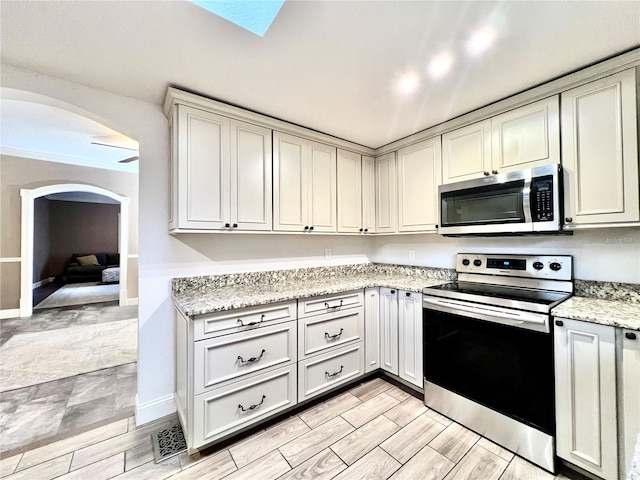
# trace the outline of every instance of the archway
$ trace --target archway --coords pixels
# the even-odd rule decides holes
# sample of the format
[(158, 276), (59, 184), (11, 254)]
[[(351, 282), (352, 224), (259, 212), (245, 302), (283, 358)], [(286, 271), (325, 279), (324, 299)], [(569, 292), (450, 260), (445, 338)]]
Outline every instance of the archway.
[(37, 198), (52, 194), (68, 192), (86, 192), (106, 196), (120, 203), (120, 211), (118, 241), (118, 248), (120, 256), (120, 275), (119, 306), (127, 305), (127, 276), (128, 270), (127, 266), (129, 231), (129, 198), (99, 187), (83, 184), (54, 184), (33, 189), (20, 189), (22, 207), (21, 222), (21, 254), (20, 317), (26, 317), (31, 316), (33, 311), (32, 296), (33, 258), (32, 254), (34, 245), (34, 203)]

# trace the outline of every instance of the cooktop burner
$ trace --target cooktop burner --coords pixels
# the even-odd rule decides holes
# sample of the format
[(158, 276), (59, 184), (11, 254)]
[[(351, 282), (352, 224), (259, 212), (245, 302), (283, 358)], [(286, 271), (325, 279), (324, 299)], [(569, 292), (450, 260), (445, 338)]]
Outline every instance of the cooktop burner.
[(455, 282), (428, 288), (429, 294), (436, 296), (452, 297), (446, 294), (439, 295), (438, 292), (449, 292), (461, 294), (456, 298), (464, 298), (464, 295), (479, 295), (487, 297), (501, 298), (542, 304), (547, 305), (554, 305), (570, 296), (568, 293), (524, 288), (503, 286), (487, 284), (467, 282)]

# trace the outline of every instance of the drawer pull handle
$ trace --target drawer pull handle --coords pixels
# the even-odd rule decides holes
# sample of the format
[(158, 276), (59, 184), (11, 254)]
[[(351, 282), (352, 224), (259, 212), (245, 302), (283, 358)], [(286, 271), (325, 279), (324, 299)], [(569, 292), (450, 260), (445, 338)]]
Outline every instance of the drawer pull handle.
[(340, 337), (343, 332), (343, 328), (341, 328), (338, 334), (331, 335), (327, 332), (324, 333), (326, 339), (329, 340), (333, 340)]
[(238, 408), (240, 408), (242, 412), (247, 412), (245, 411), (253, 410), (259, 406), (263, 404), (264, 400), (266, 399), (266, 395), (263, 395), (261, 400), (259, 403), (252, 405), (245, 409), (240, 403), (238, 406)]
[(327, 309), (331, 310), (335, 310), (342, 307), (343, 305), (343, 300), (340, 300), (340, 304), (338, 305), (330, 306), (326, 301), (325, 304), (324, 304)]
[(626, 338), (630, 340), (636, 340), (637, 336), (635, 333), (631, 332), (626, 332), (625, 335)]
[(333, 373), (325, 372), (326, 376), (329, 378), (335, 377), (336, 376), (343, 372), (344, 367), (342, 364), (341, 367), (339, 371)]
[(263, 356), (266, 351), (265, 349), (262, 349), (261, 354), (257, 357), (252, 357), (246, 360), (244, 360), (242, 356), (238, 356), (237, 359), (238, 360), (243, 364), (249, 363), (253, 363), (259, 361)]
[(265, 319), (265, 315), (262, 315), (260, 321), (256, 321), (245, 324), (243, 322), (240, 318), (236, 321), (240, 324), (240, 326), (246, 327), (250, 327), (261, 324), (264, 320)]

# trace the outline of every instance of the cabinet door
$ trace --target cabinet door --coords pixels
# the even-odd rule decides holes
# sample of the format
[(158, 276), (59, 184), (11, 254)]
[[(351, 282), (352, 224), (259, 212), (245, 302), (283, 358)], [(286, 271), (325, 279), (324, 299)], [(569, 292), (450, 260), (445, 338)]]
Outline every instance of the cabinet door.
[(439, 136), (399, 150), (397, 159), (398, 189), (398, 231), (434, 231), (437, 223), (438, 199), (437, 187), (441, 184), (441, 139)]
[(362, 164), (361, 155), (351, 152), (339, 149), (337, 153), (337, 178), (338, 200), (337, 204), (338, 224), (338, 232), (350, 233), (363, 231), (362, 222)]
[(480, 177), (491, 170), (491, 120), (488, 119), (442, 135), (442, 167), (443, 183), (446, 184)]
[(231, 124), (231, 222), (240, 230), (272, 230), (272, 130), (233, 120)]
[(396, 161), (395, 152), (391, 152), (376, 159), (375, 163), (376, 175), (376, 233), (395, 233), (397, 230), (397, 204)]
[(562, 152), (563, 157), (565, 196), (565, 213), (567, 228), (601, 224), (628, 224), (640, 221), (639, 200), (636, 100), (636, 83), (634, 70), (628, 70), (576, 88), (563, 93), (561, 97), (561, 122), (563, 135)]
[(380, 294), (378, 288), (369, 288), (365, 290), (365, 303), (364, 307), (365, 317), (365, 372), (367, 373), (380, 368)]
[(304, 226), (308, 226), (307, 219), (308, 206), (307, 208), (308, 145), (306, 140), (279, 132), (273, 132), (273, 162), (274, 188), (273, 192), (274, 204), (273, 230), (300, 232), (304, 231)]
[(492, 131), (492, 170), (502, 173), (551, 164), (560, 164), (559, 101), (557, 95), (499, 115), (491, 119)]
[(336, 232), (337, 223), (336, 218), (336, 205), (337, 201), (336, 182), (336, 148), (314, 142), (309, 142), (310, 150), (308, 185), (308, 217), (309, 227), (313, 227), (313, 231), (328, 232)]
[(380, 365), (382, 369), (397, 375), (399, 371), (398, 366), (398, 295), (396, 290), (387, 288), (380, 288)]
[(399, 307), (398, 311), (399, 337), (399, 376), (421, 388), (424, 388), (423, 369), (423, 358), (422, 351), (423, 347), (422, 322), (422, 298), (421, 294), (413, 292), (400, 291), (398, 298)]
[(562, 325), (555, 324), (555, 363), (557, 455), (562, 458), (606, 480), (617, 480), (617, 452), (615, 342), (614, 327), (562, 319)]
[(362, 156), (362, 227), (364, 233), (375, 233), (376, 229), (376, 219), (375, 214), (376, 210), (375, 179), (375, 161), (373, 157)]
[(208, 229), (220, 229), (230, 221), (229, 134), (230, 122), (228, 118), (185, 106), (178, 105), (178, 204), (179, 228)]
[(636, 331), (618, 329), (622, 336), (621, 374), (622, 386), (618, 391), (622, 391), (622, 405), (623, 447), (621, 451), (622, 458), (620, 464), (622, 468), (622, 473), (627, 474), (629, 471), (637, 439), (640, 432), (640, 332)]

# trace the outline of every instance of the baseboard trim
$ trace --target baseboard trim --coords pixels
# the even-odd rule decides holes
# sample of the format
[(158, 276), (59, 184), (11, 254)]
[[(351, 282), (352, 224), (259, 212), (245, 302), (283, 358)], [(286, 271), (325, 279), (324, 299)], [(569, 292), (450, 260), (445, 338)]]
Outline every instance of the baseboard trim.
[(127, 301), (127, 306), (138, 305), (138, 298), (128, 298)]
[(141, 425), (166, 416), (176, 412), (176, 405), (174, 399), (174, 394), (170, 394), (152, 401), (141, 405), (137, 394), (136, 397), (136, 425)]
[(33, 282), (32, 289), (35, 289), (43, 285), (50, 283), (54, 281), (55, 277), (50, 277), (45, 279), (44, 279), (34, 283)]
[(20, 310), (19, 308), (17, 309), (6, 309), (0, 310), (0, 319), (4, 319), (18, 317), (20, 316)]

